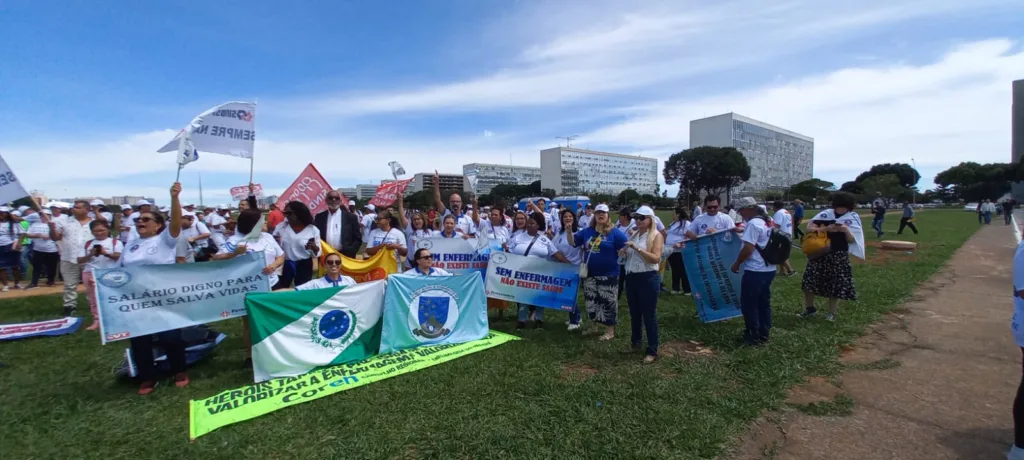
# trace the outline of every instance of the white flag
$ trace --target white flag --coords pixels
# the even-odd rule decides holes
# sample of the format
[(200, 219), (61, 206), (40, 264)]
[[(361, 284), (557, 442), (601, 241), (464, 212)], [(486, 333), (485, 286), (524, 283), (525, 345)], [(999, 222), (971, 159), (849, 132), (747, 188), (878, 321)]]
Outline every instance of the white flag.
[[(195, 117), (186, 128), (191, 135), (194, 149), (205, 152), (216, 153), (252, 159), (256, 134), (255, 127), (255, 103), (245, 102), (229, 102), (212, 108)], [(170, 142), (158, 150), (158, 152), (169, 152), (179, 150), (180, 141), (184, 136), (184, 131), (178, 133)]]
[(406, 174), (406, 172), (402, 166), (396, 161), (392, 161), (388, 163), (393, 173), (393, 177), (397, 180), (399, 176)]
[(477, 188), (478, 180), (478, 170), (474, 169), (465, 172), (464, 176), (467, 180), (470, 186), (470, 190), (475, 193)]
[(21, 184), (18, 179), (2, 157), (0, 155), (0, 203), (6, 203), (14, 201), (18, 199), (30, 196), (30, 195)]
[(181, 142), (179, 142), (178, 153), (178, 160), (179, 168), (191, 162), (198, 160), (198, 152), (195, 147), (190, 133), (187, 129), (183, 129), (182, 132), (183, 137)]
[(244, 236), (244, 241), (254, 243), (260, 240), (263, 227), (265, 223), (265, 215), (261, 215), (260, 219), (258, 221), (250, 232)]

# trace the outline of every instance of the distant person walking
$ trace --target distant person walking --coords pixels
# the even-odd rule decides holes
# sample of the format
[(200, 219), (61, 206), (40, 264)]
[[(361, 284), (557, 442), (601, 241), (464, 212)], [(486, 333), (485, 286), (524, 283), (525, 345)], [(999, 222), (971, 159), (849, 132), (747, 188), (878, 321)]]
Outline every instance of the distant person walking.
[(918, 231), (913, 221), (914, 221), (915, 212), (910, 203), (904, 203), (903, 208), (903, 216), (902, 216), (897, 234), (900, 235), (903, 233), (904, 228), (908, 227), (912, 230), (915, 235), (918, 234)]
[(802, 221), (804, 217), (804, 206), (802, 200), (798, 199), (794, 201), (794, 210), (792, 214), (793, 222), (793, 231), (794, 243), (799, 244), (799, 241), (803, 238), (804, 234), (801, 228)]
[(883, 225), (887, 209), (884, 201), (879, 193), (877, 198), (872, 202), (872, 212), (874, 216), (872, 223), (872, 227), (876, 232), (878, 237), (884, 236)]
[(986, 199), (981, 206), (981, 210), (985, 225), (990, 225), (991, 223), (992, 214), (996, 211), (995, 204), (991, 202), (991, 200)]
[(1003, 211), (1005, 225), (1011, 225), (1011, 218), (1015, 203), (1013, 199), (1007, 199), (1001, 204)]

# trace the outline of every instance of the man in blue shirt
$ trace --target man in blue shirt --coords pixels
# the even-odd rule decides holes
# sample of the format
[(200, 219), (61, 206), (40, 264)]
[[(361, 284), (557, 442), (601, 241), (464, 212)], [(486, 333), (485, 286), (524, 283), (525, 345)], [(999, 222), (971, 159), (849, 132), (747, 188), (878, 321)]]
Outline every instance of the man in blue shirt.
[(798, 199), (794, 201), (794, 210), (792, 214), (793, 220), (793, 231), (794, 243), (799, 243), (805, 233), (800, 228), (802, 220), (804, 217), (804, 209), (803, 202)]

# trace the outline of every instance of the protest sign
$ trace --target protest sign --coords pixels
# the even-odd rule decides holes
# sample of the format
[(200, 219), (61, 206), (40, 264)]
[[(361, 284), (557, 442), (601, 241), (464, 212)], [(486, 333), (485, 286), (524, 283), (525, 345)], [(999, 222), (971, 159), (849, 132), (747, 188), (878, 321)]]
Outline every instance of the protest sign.
[(499, 240), (479, 240), (475, 238), (463, 239), (461, 237), (451, 238), (432, 237), (418, 240), (414, 249), (427, 249), (431, 252), (434, 267), (443, 269), (454, 274), (478, 273), (482, 276), (486, 275), (488, 261), (491, 251), (501, 251), (501, 244)]
[(529, 257), (503, 252), (493, 252), (490, 257), (486, 278), (486, 295), (491, 298), (510, 301), (547, 308), (571, 311), (576, 302), (579, 281), (578, 266), (570, 264), (559, 263), (536, 257)]
[(95, 270), (96, 290), (100, 320), (101, 339), (103, 343), (232, 318), (245, 315), (244, 300), (246, 293), (270, 291), (269, 281), (262, 271), (266, 264), (263, 252), (249, 252), (229, 260), (192, 264), (143, 265)]
[(452, 276), (435, 276), (395, 275), (388, 277), (385, 301), (383, 328), (380, 346), (380, 353), (389, 353), (428, 344), (442, 344), (461, 343), (480, 339), (486, 336), (488, 331), (488, 322), (482, 278), (474, 275)]
[(740, 282), (741, 274), (732, 273), (730, 267), (737, 258), (743, 245), (738, 234), (730, 230), (701, 236), (695, 240), (687, 241), (682, 253), (684, 263), (701, 322), (713, 322), (741, 316), (740, 305)]
[(222, 154), (252, 159), (256, 134), (255, 127), (255, 114), (256, 104), (248, 102), (228, 102), (209, 109), (197, 116), (167, 144), (159, 149), (158, 153), (178, 151), (181, 140), (187, 138), (186, 131), (190, 134), (194, 149), (198, 151)]
[(5, 204), (21, 198), (28, 197), (29, 193), (25, 190), (21, 183), (2, 157), (0, 157), (0, 204)]
[(273, 293), (257, 293), (246, 296), (245, 303), (250, 323), (254, 377), (255, 382), (261, 382), (272, 378), (294, 376), (304, 374), (316, 368), (363, 360), (378, 353), (381, 339), (381, 316), (383, 311), (386, 282), (382, 280), (344, 287)]
[(397, 180), (381, 184), (377, 189), (374, 197), (368, 202), (379, 208), (390, 206), (397, 200), (398, 196), (404, 192), (413, 179), (408, 179), (404, 180)]
[(330, 186), (313, 164), (310, 163), (302, 172), (299, 176), (282, 194), (276, 204), (278, 209), (283, 209), (288, 202), (293, 201), (299, 201), (307, 205), (314, 216), (320, 212), (327, 210), (326, 199), (326, 194), (332, 190)]
[[(249, 188), (246, 184), (242, 186), (238, 186), (230, 188), (230, 195), (234, 201), (242, 201), (247, 199), (250, 193)], [(256, 198), (263, 198), (263, 190), (261, 184), (254, 184), (254, 194)]]
[(492, 331), (482, 339), (466, 343), (430, 345), (372, 357), (364, 361), (339, 365), (311, 372), (301, 376), (276, 379), (222, 392), (209, 398), (190, 401), (189, 433), (192, 440), (225, 426), (252, 419), (286, 407), (307, 402), (337, 393), (400, 375), (420, 370), (519, 339), (511, 335)]
[(30, 337), (43, 336), (54, 336), (70, 334), (78, 330), (81, 324), (81, 318), (73, 317), (66, 317), (61, 319), (28, 323), (6, 324), (0, 325), (0, 341), (21, 339)]

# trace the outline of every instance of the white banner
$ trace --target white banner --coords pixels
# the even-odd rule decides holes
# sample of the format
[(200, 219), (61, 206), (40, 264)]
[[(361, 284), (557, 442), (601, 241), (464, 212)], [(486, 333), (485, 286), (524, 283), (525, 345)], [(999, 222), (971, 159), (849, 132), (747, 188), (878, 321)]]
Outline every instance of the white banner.
[(5, 204), (12, 201), (29, 196), (29, 194), (24, 188), (18, 180), (1, 155), (0, 158), (0, 204)]
[(180, 132), (167, 144), (158, 150), (158, 152), (178, 151), (180, 139), (184, 136), (184, 129), (190, 130), (195, 149), (199, 151), (222, 154), (252, 159), (256, 134), (255, 127), (255, 112), (256, 104), (248, 102), (229, 102), (210, 109), (195, 117), (190, 124)]

